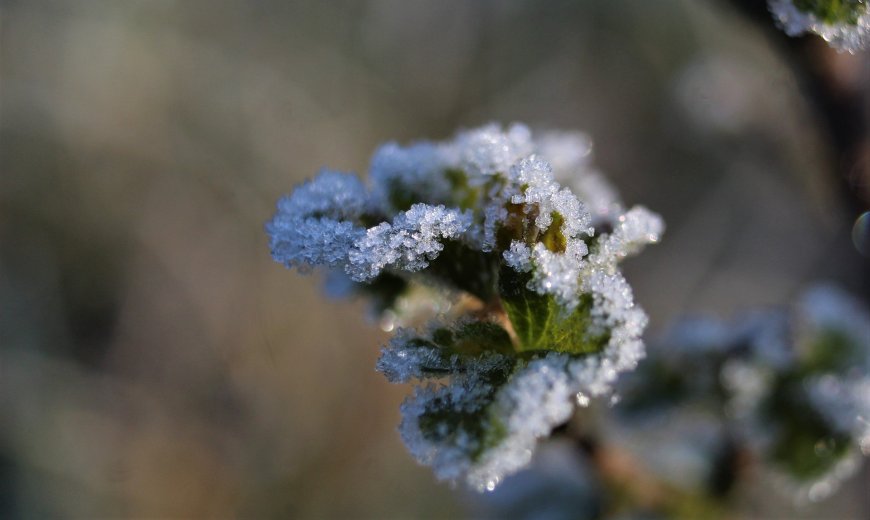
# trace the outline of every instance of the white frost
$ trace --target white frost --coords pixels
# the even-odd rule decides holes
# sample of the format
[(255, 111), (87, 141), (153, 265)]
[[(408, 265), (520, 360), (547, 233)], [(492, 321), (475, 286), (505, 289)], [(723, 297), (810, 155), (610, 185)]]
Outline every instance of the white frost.
[(793, 0), (768, 0), (768, 6), (776, 21), (788, 36), (798, 36), (808, 32), (814, 33), (820, 36), (833, 47), (841, 51), (855, 53), (865, 49), (870, 41), (870, 4), (864, 4), (864, 13), (859, 15), (856, 25), (841, 23), (829, 24), (818, 18), (815, 14), (802, 11), (794, 4)]
[(348, 255), (347, 273), (356, 281), (364, 281), (374, 279), (384, 268), (391, 267), (406, 271), (418, 271), (427, 267), (430, 261), (435, 259), (444, 247), (442, 241), (449, 239), (457, 239), (467, 230), (471, 223), (471, 214), (455, 209), (448, 209), (443, 206), (431, 206), (424, 204), (414, 204), (409, 210), (398, 214), (392, 223), (382, 223), (367, 230), (365, 235), (356, 241)]

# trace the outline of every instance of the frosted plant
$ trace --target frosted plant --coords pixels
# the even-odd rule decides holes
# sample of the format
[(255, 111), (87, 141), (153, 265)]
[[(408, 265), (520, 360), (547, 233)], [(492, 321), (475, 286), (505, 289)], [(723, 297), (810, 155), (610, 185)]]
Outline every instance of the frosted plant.
[(417, 460), (432, 467), (440, 480), (463, 480), (476, 490), (493, 489), (503, 478), (528, 464), (538, 441), (572, 416), (576, 405), (587, 406), (591, 398), (609, 393), (619, 374), (632, 369), (645, 354), (641, 336), (647, 321), (619, 267), (619, 262), (659, 239), (664, 227), (661, 218), (642, 207), (625, 209), (611, 186), (590, 166), (590, 140), (581, 134), (549, 132), (536, 138), (523, 124), (503, 128), (494, 124), (461, 132), (447, 142), (419, 142), (406, 147), (390, 142), (374, 152), (367, 183), (349, 174), (325, 171), (279, 201), (277, 213), (266, 226), (274, 260), (304, 272), (315, 266), (328, 269), (328, 292), (337, 295), (370, 295), (374, 311), (386, 319), (385, 330), (402, 324), (422, 306), (411, 303), (415, 299), (435, 302), (433, 321), (425, 329), (400, 328), (383, 350), (376, 367), (392, 382), (420, 384), (402, 406), (401, 436)]
[(866, 0), (768, 0), (768, 6), (776, 21), (789, 36), (797, 36), (809, 32), (817, 34), (838, 50), (854, 53), (866, 48), (870, 39), (870, 3)]
[[(870, 455), (870, 323), (870, 315), (857, 301), (832, 286), (818, 286), (807, 291), (792, 308), (748, 312), (729, 323), (709, 318), (684, 319), (650, 347), (649, 359), (623, 382), (622, 401), (617, 410), (628, 436), (647, 430), (642, 423), (664, 416), (669, 424), (701, 417), (719, 422), (721, 431), (731, 432), (723, 439), (740, 445), (765, 463), (769, 474), (799, 500), (820, 500), (834, 492), (842, 481), (856, 471), (860, 454)], [(707, 464), (712, 472), (713, 459)]]
[(507, 480), (494, 494), (477, 500), (485, 508), (483, 516), (513, 516), (515, 510), (559, 518), (730, 518), (747, 476), (763, 475), (798, 503), (826, 499), (860, 468), (861, 455), (870, 456), (870, 313), (849, 295), (831, 286), (816, 286), (803, 293), (793, 306), (746, 311), (728, 321), (700, 316), (682, 318), (650, 344), (648, 356), (635, 370), (621, 378), (609, 406), (590, 406), (560, 432), (568, 435), (557, 438), (535, 456), (529, 469)]

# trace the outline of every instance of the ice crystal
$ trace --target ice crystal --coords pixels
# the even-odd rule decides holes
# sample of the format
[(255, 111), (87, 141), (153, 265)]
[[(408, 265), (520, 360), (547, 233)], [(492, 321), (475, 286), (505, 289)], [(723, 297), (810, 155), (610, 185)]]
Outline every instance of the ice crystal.
[(401, 210), (411, 200), (429, 200), (448, 203), (451, 190), (450, 184), (444, 173), (445, 168), (443, 154), (434, 143), (421, 142), (405, 148), (392, 141), (380, 147), (372, 158), (370, 166), (370, 178), (372, 182), (374, 203), (388, 211)]
[(418, 382), (413, 395), (402, 405), (401, 435), (412, 454), (444, 480), (463, 480), (476, 489), (493, 489), (500, 480), (528, 463), (538, 441), (571, 416), (575, 407), (610, 392), (619, 374), (632, 369), (645, 354), (641, 336), (647, 320), (619, 269), (619, 261), (658, 240), (664, 228), (660, 218), (642, 207), (625, 210), (612, 187), (592, 168), (590, 140), (581, 133), (546, 132), (536, 138), (526, 126), (493, 124), (459, 132), (451, 141), (382, 145), (372, 157), (367, 184), (349, 174), (325, 171), (279, 201), (277, 213), (266, 226), (274, 259), (289, 267), (305, 270), (326, 267), (331, 294), (371, 296), (386, 331), (401, 325), (402, 309), (423, 287), (443, 288), (466, 297), (433, 310), (433, 314), (453, 312), (421, 330), (400, 328), (381, 354), (377, 367), (391, 382)]
[(543, 133), (538, 140), (538, 152), (550, 162), (556, 179), (568, 186), (590, 211), (593, 223), (608, 222), (623, 212), (622, 205), (617, 192), (603, 176), (592, 166), (592, 142), (588, 136), (579, 132), (560, 132), (553, 131)]
[(379, 275), (384, 268), (391, 267), (405, 271), (419, 271), (428, 266), (428, 262), (435, 259), (443, 248), (442, 241), (446, 239), (456, 239), (469, 228), (471, 219), (469, 214), (456, 209), (448, 209), (443, 206), (431, 206), (424, 204), (414, 204), (408, 211), (399, 213), (391, 224), (385, 222), (368, 229), (365, 234), (354, 243), (348, 254), (347, 271), (355, 281), (369, 281)]
[(790, 36), (797, 36), (810, 32), (817, 34), (838, 50), (853, 53), (863, 50), (870, 41), (870, 4), (864, 0), (830, 0), (826, 1), (814, 0), (768, 0), (768, 6), (778, 24)]
[[(583, 241), (572, 241), (566, 247), (564, 252), (558, 253), (552, 252), (543, 244), (536, 244), (530, 255), (530, 260), (534, 275), (528, 284), (528, 288), (540, 294), (552, 294), (557, 302), (567, 311), (573, 310), (579, 302), (577, 296), (579, 292), (580, 269), (583, 264), (582, 257), (587, 253), (587, 247)], [(525, 270), (521, 265), (519, 270)]]
[(279, 200), (277, 214), (267, 225), (266, 230), (270, 237), (270, 245), (274, 259), (290, 267), (306, 268), (317, 265), (335, 266), (345, 264), (350, 246), (363, 235), (364, 229), (357, 226), (347, 219), (356, 217), (361, 213), (366, 202), (364, 188), (360, 180), (351, 175), (324, 170), (319, 176), (297, 188), (292, 194)]
[(460, 132), (454, 141), (445, 145), (446, 154), (457, 161), (456, 166), (464, 170), (473, 178), (480, 180), (480, 178), (506, 172), (521, 159), (531, 154), (535, 148), (530, 131), (526, 126), (519, 124), (512, 125), (504, 132), (498, 124), (490, 124), (480, 128)]
[(510, 245), (510, 248), (503, 253), (504, 259), (508, 266), (518, 272), (528, 272), (532, 270), (533, 266), (531, 258), (532, 258), (532, 251), (524, 242), (513, 240)]
[(664, 229), (664, 224), (660, 217), (641, 206), (637, 206), (616, 218), (614, 224), (615, 228), (611, 234), (605, 236), (599, 243), (598, 249), (595, 253), (596, 260), (600, 262), (614, 262), (626, 257), (637, 253), (649, 244), (658, 242)]

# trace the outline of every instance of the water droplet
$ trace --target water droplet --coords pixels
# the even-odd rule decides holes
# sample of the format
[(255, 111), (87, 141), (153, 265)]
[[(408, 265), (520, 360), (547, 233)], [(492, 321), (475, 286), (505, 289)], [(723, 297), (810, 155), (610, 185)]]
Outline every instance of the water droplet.
[(590, 401), (589, 397), (582, 393), (577, 393), (576, 398), (578, 406), (583, 407), (585, 407), (589, 405)]
[(397, 317), (395, 313), (388, 310), (383, 315), (381, 319), (379, 324), (381, 329), (385, 332), (389, 332), (393, 331), (396, 325)]

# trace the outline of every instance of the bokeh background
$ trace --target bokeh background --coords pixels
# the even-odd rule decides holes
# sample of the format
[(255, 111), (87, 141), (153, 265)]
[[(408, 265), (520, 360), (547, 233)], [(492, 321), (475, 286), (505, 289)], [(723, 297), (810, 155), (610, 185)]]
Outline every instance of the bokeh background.
[[(684, 311), (729, 314), (744, 306), (784, 304), (815, 280), (831, 280), (866, 298), (869, 262), (857, 252), (851, 233), (868, 188), (868, 161), (845, 163), (779, 43), (725, 0), (439, 1), (376, 0), (323, 2), (113, 0), (49, 1), (4, 0), (0, 7), (0, 517), (450, 517), (481, 513), (471, 495), (435, 482), (429, 470), (416, 466), (397, 437), (398, 406), (408, 389), (388, 384), (372, 367), (386, 334), (366, 318), (363, 302), (330, 301), (322, 296), (318, 277), (289, 272), (270, 260), (263, 228), (277, 198), (324, 166), (364, 173), (372, 150), (382, 141), (448, 137), (455, 129), (495, 121), (523, 121), (536, 128), (582, 129), (594, 137), (596, 162), (631, 204), (642, 203), (664, 215), (669, 228), (662, 242), (625, 266), (638, 300), (651, 314), (651, 335)], [(866, 470), (826, 503), (799, 510), (772, 500), (762, 482), (745, 491), (741, 509), (746, 518), (788, 516), (868, 518), (870, 475)], [(866, 55), (837, 55), (817, 41), (818, 62), (847, 95), (870, 91), (870, 61)]]

